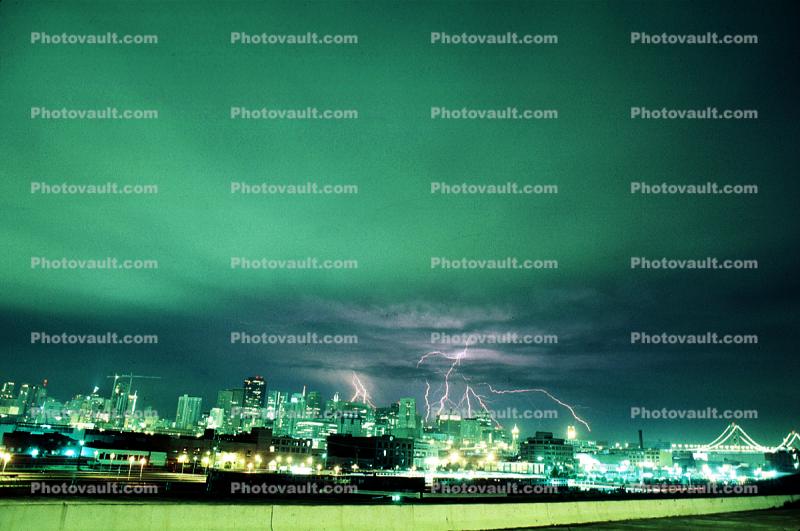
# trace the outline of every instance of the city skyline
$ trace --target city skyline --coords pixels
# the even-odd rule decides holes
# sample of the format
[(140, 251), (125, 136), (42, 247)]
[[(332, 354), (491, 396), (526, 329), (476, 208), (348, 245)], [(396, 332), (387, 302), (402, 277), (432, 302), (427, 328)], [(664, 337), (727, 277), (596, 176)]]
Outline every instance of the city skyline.
[[(214, 409), (220, 408), (221, 392), (241, 391), (238, 409), (234, 406), (234, 415), (266, 420), (267, 398), (277, 393), (287, 400), (294, 395), (316, 394), (325, 400), (358, 403), (375, 411), (399, 404), (408, 399), (413, 400), (416, 413), (422, 427), (436, 428), (440, 413), (445, 418), (454, 414), (462, 418), (490, 418), (496, 427), (509, 434), (517, 427), (523, 435), (545, 430), (586, 440), (604, 441), (609, 444), (635, 444), (638, 431), (647, 433), (647, 441), (657, 445), (681, 443), (703, 444), (703, 436), (693, 439), (680, 430), (675, 430), (675, 419), (657, 417), (660, 410), (649, 410), (655, 421), (672, 423), (668, 431), (646, 429), (648, 419), (632, 420), (630, 430), (618, 432), (593, 432), (580, 425), (582, 419), (572, 415), (568, 404), (550, 401), (547, 409), (529, 409), (511, 405), (494, 408), (490, 404), (477, 402), (472, 406), (465, 403), (469, 390), (453, 394), (460, 403), (448, 402), (442, 411), (426, 418), (425, 407), (430, 402), (434, 411), (439, 401), (423, 397), (421, 401), (416, 396), (398, 397), (387, 402), (373, 402), (369, 394), (365, 397), (356, 373), (352, 373), (351, 388), (347, 391), (335, 390), (328, 395), (319, 392), (310, 385), (304, 385), (294, 391), (290, 388), (270, 386), (269, 382), (258, 375), (245, 377), (236, 385), (220, 387), (210, 398), (188, 391), (175, 395), (172, 400), (172, 406), (165, 409), (154, 408), (139, 393), (140, 384), (125, 388), (135, 399), (136, 414), (127, 413), (116, 411), (113, 383), (107, 391), (101, 386), (93, 386), (93, 393), (74, 393), (62, 401), (46, 390), (45, 396), (61, 405), (55, 408), (59, 415), (66, 410), (65, 404), (80, 397), (84, 399), (94, 396), (110, 399), (111, 411), (123, 418), (127, 416), (141, 420), (143, 412), (155, 419), (170, 421), (173, 429), (182, 430), (188, 433), (204, 429), (207, 423), (213, 420)], [(746, 424), (750, 431), (759, 434), (755, 437), (768, 448), (798, 430), (794, 425), (787, 425), (776, 439), (758, 430), (758, 418), (724, 417), (727, 413), (747, 413), (740, 410), (723, 410), (709, 406), (702, 409), (684, 410), (693, 412), (698, 417), (689, 421), (705, 423), (705, 433), (716, 436), (723, 427), (738, 423)], [(197, 400), (195, 421), (193, 425), (181, 425), (179, 419), (183, 402), (187, 398)], [(248, 400), (247, 384), (254, 379), (261, 381), (263, 394), (259, 405)], [(0, 378), (4, 385), (14, 384), (16, 393), (20, 393), (20, 385), (50, 388), (50, 379), (45, 379), (44, 383), (18, 382)], [(49, 420), (37, 421), (42, 424), (56, 424), (43, 407), (32, 406), (35, 411)], [(294, 415), (298, 419), (328, 418), (318, 413), (314, 415), (283, 412), (289, 416)], [(129, 374), (115, 374), (105, 378), (118, 377), (127, 377)], [(162, 378), (144, 376), (145, 381)], [(553, 407), (560, 407), (565, 410), (560, 412)], [(555, 412), (557, 417), (547, 417)], [(137, 431), (149, 430), (138, 427)], [(137, 380), (143, 376), (133, 375)], [(123, 403), (130, 406), (128, 399)], [(174, 414), (176, 402), (178, 411)], [(479, 394), (477, 398), (486, 398)]]
[[(462, 11), (447, 3), (412, 16), (413, 6), (322, 6), (299, 10), (279, 5), (193, 6), (179, 4), (125, 16), (131, 32), (163, 36), (159, 45), (88, 47), (29, 44), (34, 27), (7, 23), (0, 39), (17, 66), (0, 79), (7, 96), (0, 104), (0, 140), (10, 147), (0, 188), (6, 254), (0, 310), (5, 372), (19, 380), (37, 380), (45, 366), (56, 388), (80, 380), (90, 387), (118, 369), (161, 376), (210, 400), (219, 382), (258, 372), (295, 389), (310, 381), (329, 394), (356, 369), (382, 401), (411, 392), (420, 399), (439, 366), (415, 363), (424, 352), (464, 348), (431, 343), (431, 333), (554, 334), (558, 344), (476, 345), (463, 375), (504, 389), (545, 388), (583, 413), (600, 432), (629, 430), (629, 407), (755, 409), (763, 432), (776, 436), (800, 418), (794, 333), (798, 316), (797, 192), (795, 140), (800, 134), (789, 52), (798, 48), (790, 18), (759, 11), (697, 12), (696, 25), (717, 29), (718, 22), (766, 35), (757, 45), (690, 47), (633, 45), (628, 34), (652, 22), (645, 8), (626, 3), (627, 22), (601, 1), (576, 9), (545, 9), (520, 3), (498, 11), (477, 3)], [(239, 32), (260, 17), (277, 33), (303, 28), (360, 36), (357, 46), (264, 46), (230, 43), (230, 31)], [(463, 30), (504, 34), (525, 20), (544, 34), (558, 27), (558, 45), (483, 46), (431, 44), (431, 32)], [(157, 108), (158, 120), (32, 120), (31, 107)], [(79, 33), (104, 33), (120, 22), (109, 7), (89, 18), (76, 16), (67, 5), (43, 6), (15, 3), (16, 21), (58, 15)], [(649, 120), (630, 117), (638, 107), (759, 108), (758, 120)], [(31, 344), (30, 333), (106, 333), (157, 334), (158, 345), (71, 346)], [(358, 345), (232, 345), (231, 332), (356, 335)], [(231, 108), (358, 109), (358, 120), (268, 120), (231, 118)], [(558, 109), (558, 120), (463, 120), (432, 117), (432, 108)], [(755, 345), (632, 344), (631, 333), (756, 335)], [(157, 186), (156, 193), (46, 193), (43, 186), (107, 183)], [(757, 261), (757, 268), (693, 269), (631, 265), (665, 260), (705, 259)], [(646, 193), (641, 185), (683, 187), (707, 183), (756, 186), (757, 193)], [(457, 268), (463, 259), (557, 261), (558, 268), (511, 269)], [(61, 260), (155, 261), (157, 268), (79, 269), (49, 267)], [(509, 184), (556, 187), (557, 193), (483, 193)], [(261, 259), (316, 264), (318, 268), (253, 268)], [(681, 28), (684, 10), (662, 6), (658, 16)], [(280, 188), (312, 182), (331, 193), (290, 193)], [(695, 421), (679, 428), (698, 439), (713, 430)], [(689, 92), (664, 91), (664, 79), (682, 80)], [(155, 389), (150, 399), (164, 409), (172, 399)], [(91, 90), (70, 81), (78, 71), (91, 79)], [(170, 18), (195, 21), (176, 35)], [(743, 64), (757, 68), (728, 81)], [(322, 268), (326, 260), (341, 261), (342, 268)], [(688, 79), (687, 64), (702, 68)]]
[(800, 363), (795, 335), (800, 317), (800, 215), (797, 1), (469, 0), (52, 1), (0, 0), (0, 235), (4, 250), (0, 275), (0, 494), (0, 527), (58, 529), (219, 527), (229, 529), (372, 529), (384, 523), (407, 530), (524, 529), (682, 516), (718, 528), (797, 520), (800, 501)]

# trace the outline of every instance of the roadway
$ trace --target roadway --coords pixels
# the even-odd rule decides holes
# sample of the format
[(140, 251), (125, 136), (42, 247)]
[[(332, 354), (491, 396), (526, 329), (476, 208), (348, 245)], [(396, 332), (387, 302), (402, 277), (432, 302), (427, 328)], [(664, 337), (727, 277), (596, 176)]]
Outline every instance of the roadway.
[(0, 474), (0, 487), (16, 487), (25, 486), (37, 481), (58, 482), (130, 482), (155, 483), (205, 483), (207, 477), (203, 474), (144, 471), (141, 475), (134, 467), (129, 478), (127, 469), (118, 470), (92, 471), (61, 470), (31, 471), (27, 470), (11, 471)]
[(604, 523), (538, 528), (532, 528), (538, 531), (563, 531), (567, 530), (582, 531), (619, 531), (652, 530), (690, 531), (705, 530), (736, 530), (775, 531), (800, 531), (800, 505), (796, 507), (709, 515), (621, 521)]

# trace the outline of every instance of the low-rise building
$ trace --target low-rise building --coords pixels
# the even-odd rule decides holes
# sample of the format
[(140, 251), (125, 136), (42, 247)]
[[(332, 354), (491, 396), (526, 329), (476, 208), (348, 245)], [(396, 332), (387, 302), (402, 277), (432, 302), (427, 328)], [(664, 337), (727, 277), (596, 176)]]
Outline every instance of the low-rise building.
[(364, 469), (410, 469), (414, 462), (414, 440), (396, 437), (392, 435), (385, 435), (378, 437), (357, 437), (350, 435), (335, 434), (329, 437), (327, 443), (327, 461), (329, 466), (354, 467)]

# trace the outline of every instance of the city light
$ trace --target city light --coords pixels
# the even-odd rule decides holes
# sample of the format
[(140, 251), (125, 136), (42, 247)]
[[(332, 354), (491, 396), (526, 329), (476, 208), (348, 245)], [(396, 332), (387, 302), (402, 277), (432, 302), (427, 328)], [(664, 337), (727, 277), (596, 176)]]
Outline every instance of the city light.
[[(136, 422), (123, 423), (115, 429), (75, 427), (75, 438), (66, 437), (57, 449), (50, 448), (44, 434), (29, 433), (16, 444), (33, 457), (79, 457), (78, 449), (87, 448), (88, 459), (74, 465), (87, 471), (120, 471), (119, 461), (128, 461), (127, 479), (138, 462), (140, 480), (144, 480), (144, 468), (150, 465), (155, 479), (164, 471), (176, 472), (182, 481), (194, 481), (198, 462), (203, 468), (203, 479), (216, 478), (216, 472), (295, 476), (372, 476), (423, 477), (427, 483), (446, 478), (466, 482), (527, 478), (538, 483), (568, 488), (606, 491), (613, 488), (637, 493), (656, 484), (676, 485), (706, 483), (747, 486), (756, 481), (775, 480), (798, 469), (797, 451), (800, 440), (792, 431), (774, 448), (759, 443), (738, 424), (730, 422), (717, 437), (705, 443), (669, 442), (648, 445), (643, 437), (619, 438), (610, 444), (581, 437), (574, 425), (560, 425), (558, 431), (528, 431), (517, 422), (504, 428), (487, 413), (485, 397), (460, 373), (466, 360), (479, 354), (467, 347), (457, 354), (428, 353), (417, 362), (421, 367), (435, 359), (445, 360), (442, 385), (450, 384), (449, 398), (454, 396), (456, 382), (465, 389), (458, 401), (445, 402), (455, 409), (436, 414), (438, 402), (418, 405), (415, 398), (405, 397), (381, 407), (373, 404), (360, 376), (354, 375), (353, 382), (358, 391), (353, 401), (342, 400), (337, 392), (327, 401), (318, 392), (305, 388), (298, 392), (271, 391), (262, 380), (250, 378), (255, 394), (250, 397), (235, 390), (223, 391), (215, 428), (198, 432), (194, 429), (178, 429), (172, 421), (142, 432)], [(178, 414), (192, 416), (198, 401), (183, 394)], [(491, 393), (515, 396), (542, 390), (524, 389), (501, 391), (487, 385)], [(249, 403), (252, 411), (226, 406), (228, 398), (237, 403)], [(36, 428), (46, 433), (52, 428), (43, 426)], [(125, 449), (132, 442), (137, 450)], [(191, 461), (191, 476), (185, 467)], [(429, 406), (431, 419), (425, 419)]]
[(181, 474), (185, 473), (184, 472), (184, 467), (185, 465), (188, 461), (188, 455), (186, 454), (181, 454), (177, 459), (177, 460), (181, 465)]
[(375, 0), (170, 1), (0, 0), (0, 169), (3, 255), (0, 387), (0, 531), (260, 529), (328, 531), (522, 529), (800, 529), (800, 358), (795, 339), (800, 321), (800, 84), (798, 78), (800, 0)]

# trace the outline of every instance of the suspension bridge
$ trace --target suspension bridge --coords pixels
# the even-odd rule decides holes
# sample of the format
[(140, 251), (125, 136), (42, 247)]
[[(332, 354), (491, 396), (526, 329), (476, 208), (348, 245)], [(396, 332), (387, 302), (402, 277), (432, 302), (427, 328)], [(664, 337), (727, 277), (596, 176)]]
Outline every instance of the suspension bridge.
[(671, 449), (699, 452), (738, 453), (774, 453), (780, 451), (800, 451), (800, 433), (794, 430), (788, 433), (778, 445), (773, 447), (763, 445), (755, 441), (742, 427), (735, 423), (730, 423), (717, 438), (706, 444), (673, 444)]

